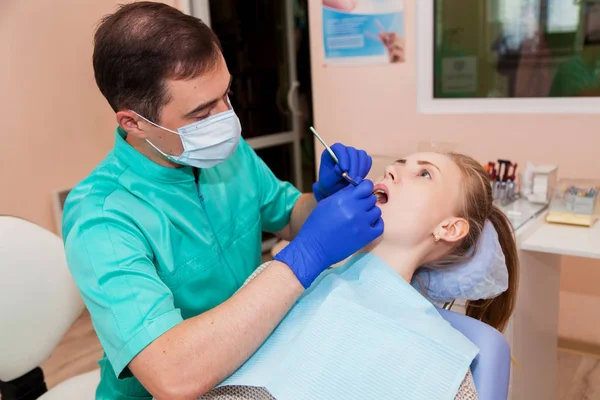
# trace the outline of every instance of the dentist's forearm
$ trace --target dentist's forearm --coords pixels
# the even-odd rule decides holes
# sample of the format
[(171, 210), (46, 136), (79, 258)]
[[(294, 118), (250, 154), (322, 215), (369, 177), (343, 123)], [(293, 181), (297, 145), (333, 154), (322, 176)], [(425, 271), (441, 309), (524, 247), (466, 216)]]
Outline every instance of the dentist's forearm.
[(293, 240), (306, 220), (317, 204), (317, 201), (312, 193), (307, 193), (300, 196), (292, 210), (289, 223), (284, 230), (278, 232), (277, 236), (282, 239), (288, 241)]
[(288, 266), (274, 260), (266, 269), (231, 298), (215, 308), (196, 317), (184, 321), (157, 339), (145, 349), (130, 363), (129, 368), (151, 394), (158, 400), (167, 399), (172, 400), (187, 399), (194, 400), (206, 393), (230, 375), (251, 356), (266, 339), (287, 313), (303, 291), (303, 287)]

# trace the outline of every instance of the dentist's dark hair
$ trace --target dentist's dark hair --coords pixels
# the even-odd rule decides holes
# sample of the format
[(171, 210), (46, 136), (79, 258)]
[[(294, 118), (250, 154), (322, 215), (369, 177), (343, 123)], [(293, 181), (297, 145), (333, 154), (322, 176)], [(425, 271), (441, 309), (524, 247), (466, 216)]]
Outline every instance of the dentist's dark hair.
[(157, 123), (160, 123), (160, 112), (163, 106), (169, 102), (170, 96), (165, 84), (166, 79), (182, 80), (191, 79), (214, 69), (222, 56), (220, 41), (210, 28), (200, 20), (165, 4), (153, 2), (136, 2), (121, 6), (115, 13), (105, 16), (100, 22), (94, 38), (93, 64), (96, 83), (114, 111), (130, 109)]

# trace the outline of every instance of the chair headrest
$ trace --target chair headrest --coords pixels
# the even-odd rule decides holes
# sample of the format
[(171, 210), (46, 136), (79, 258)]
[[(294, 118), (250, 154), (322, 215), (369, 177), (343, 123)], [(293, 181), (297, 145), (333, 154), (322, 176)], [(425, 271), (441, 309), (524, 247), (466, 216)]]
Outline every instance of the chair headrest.
[(478, 242), (469, 252), (470, 258), (466, 261), (441, 269), (429, 268), (425, 266), (419, 269), (413, 277), (411, 284), (432, 301), (438, 303), (445, 303), (456, 299), (467, 300), (476, 300), (493, 298), (507, 290), (509, 277), (504, 254), (498, 239), (498, 234), (490, 221), (486, 221), (484, 228)]

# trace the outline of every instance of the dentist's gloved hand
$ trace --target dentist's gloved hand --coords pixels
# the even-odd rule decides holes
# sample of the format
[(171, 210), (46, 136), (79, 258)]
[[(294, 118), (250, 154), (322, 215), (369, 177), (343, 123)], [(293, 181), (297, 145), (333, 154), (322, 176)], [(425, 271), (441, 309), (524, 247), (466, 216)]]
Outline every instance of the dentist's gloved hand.
[(319, 274), (329, 267), (347, 258), (377, 238), (383, 233), (384, 227), (380, 208), (376, 206), (376, 198), (372, 193), (374, 184), (369, 180), (364, 180), (357, 186), (350, 185), (320, 202), (309, 216), (297, 235), (274, 259), (288, 265), (305, 288), (309, 287)]
[(319, 172), (318, 181), (313, 184), (313, 192), (318, 202), (328, 197), (349, 185), (348, 181), (342, 176), (342, 172), (347, 172), (350, 177), (358, 182), (366, 177), (370, 170), (372, 165), (372, 159), (365, 151), (346, 146), (340, 143), (337, 143), (330, 147), (340, 161), (338, 166), (326, 149), (322, 152)]

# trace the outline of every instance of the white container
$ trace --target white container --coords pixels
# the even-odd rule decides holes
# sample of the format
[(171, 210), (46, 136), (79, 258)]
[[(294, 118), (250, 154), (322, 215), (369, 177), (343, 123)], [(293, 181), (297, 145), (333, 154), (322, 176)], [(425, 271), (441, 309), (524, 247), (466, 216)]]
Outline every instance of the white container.
[(557, 181), (557, 177), (558, 167), (553, 165), (543, 165), (535, 168), (533, 178), (532, 194), (528, 195), (528, 200), (534, 203), (547, 204), (550, 200)]

